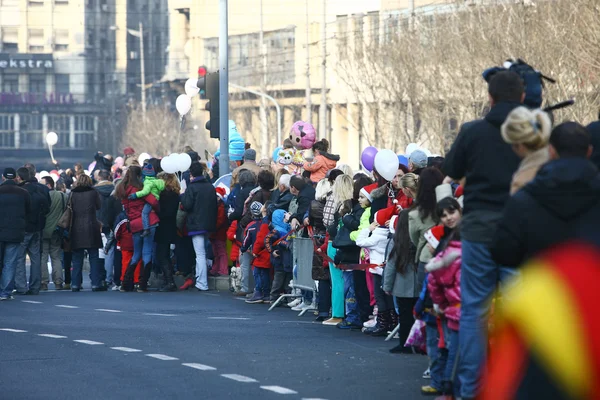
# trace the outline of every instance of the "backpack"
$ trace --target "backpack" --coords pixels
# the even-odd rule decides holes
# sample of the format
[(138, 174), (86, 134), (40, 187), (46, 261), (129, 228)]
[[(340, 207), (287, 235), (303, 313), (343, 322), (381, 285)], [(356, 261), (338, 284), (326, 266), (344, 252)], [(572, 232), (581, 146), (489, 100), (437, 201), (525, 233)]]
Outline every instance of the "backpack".
[(514, 60), (510, 59), (504, 63), (502, 67), (493, 67), (485, 70), (482, 75), (485, 80), (489, 83), (491, 79), (497, 72), (504, 71), (512, 71), (517, 73), (522, 78), (525, 88), (525, 97), (524, 104), (531, 108), (540, 108), (543, 100), (542, 95), (544, 87), (544, 80), (554, 83), (557, 81), (544, 75), (539, 71), (535, 69), (521, 59)]

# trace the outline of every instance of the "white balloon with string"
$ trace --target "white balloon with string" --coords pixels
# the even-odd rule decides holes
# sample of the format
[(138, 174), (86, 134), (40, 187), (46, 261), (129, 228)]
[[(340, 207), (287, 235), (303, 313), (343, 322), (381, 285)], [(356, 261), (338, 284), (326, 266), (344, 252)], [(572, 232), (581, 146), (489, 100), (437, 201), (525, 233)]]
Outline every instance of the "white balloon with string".
[(200, 90), (197, 86), (197, 82), (198, 81), (193, 78), (191, 78), (186, 81), (185, 86), (185, 91), (187, 96), (192, 97), (196, 96), (199, 92)]
[(56, 161), (53, 155), (53, 146), (57, 144), (58, 142), (58, 135), (54, 132), (49, 132), (46, 136), (46, 141), (48, 145), (49, 151), (51, 158), (53, 164), (56, 164)]
[(191, 107), (191, 97), (190, 97), (186, 94), (182, 94), (177, 97), (176, 102), (176, 108), (180, 115), (183, 116), (185, 115), (190, 111)]

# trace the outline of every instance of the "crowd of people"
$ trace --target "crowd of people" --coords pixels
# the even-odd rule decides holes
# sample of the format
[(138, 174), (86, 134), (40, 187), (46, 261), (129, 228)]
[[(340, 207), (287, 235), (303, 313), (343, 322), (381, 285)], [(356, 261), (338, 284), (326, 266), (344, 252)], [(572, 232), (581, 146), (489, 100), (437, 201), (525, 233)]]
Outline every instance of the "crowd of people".
[[(181, 175), (163, 172), (158, 158), (139, 161), (133, 149), (127, 147), (121, 166), (113, 163), (112, 157), (98, 153), (94, 170), (86, 171), (80, 166), (39, 178), (34, 165), (5, 169), (0, 187), (2, 269), (0, 300), (12, 299), (13, 294), (34, 295), (49, 288), (50, 276), (46, 264), (50, 261), (55, 290), (82, 291), (84, 257), (89, 257), (91, 291), (147, 292), (151, 271), (163, 277), (159, 291), (208, 290), (208, 275), (229, 276), (234, 296), (245, 297), (247, 304), (272, 304), (284, 294), (293, 295), (278, 304), (296, 311), (314, 310), (317, 322), (346, 330), (355, 330), (374, 337), (386, 336), (398, 326), (398, 345), (389, 352), (406, 354), (427, 353), (429, 365), (423, 376), (431, 381), (422, 387), (422, 394), (475, 398), (479, 392), (487, 348), (487, 321), (496, 291), (509, 278), (518, 276), (518, 267), (544, 250), (570, 239), (593, 240), (594, 225), (600, 220), (600, 179), (592, 141), (600, 136), (598, 125), (587, 128), (573, 121), (554, 125), (549, 114), (522, 106), (524, 87), (520, 76), (510, 71), (498, 73), (489, 83), (490, 111), (483, 119), (465, 124), (445, 158), (428, 156), (420, 149), (400, 158), (394, 179), (387, 180), (376, 171), (356, 173), (329, 151), (329, 143), (324, 139), (313, 144), (314, 157), (298, 173), (275, 161), (256, 163), (256, 151), (248, 147), (228, 186), (214, 183), (217, 176), (201, 158), (189, 147), (185, 149), (193, 164)], [(293, 291), (297, 270), (294, 241), (298, 238), (312, 239), (312, 276), (317, 290)], [(184, 277), (183, 285), (176, 287), (174, 274)], [(30, 262), (29, 280), (26, 275), (26, 257)]]

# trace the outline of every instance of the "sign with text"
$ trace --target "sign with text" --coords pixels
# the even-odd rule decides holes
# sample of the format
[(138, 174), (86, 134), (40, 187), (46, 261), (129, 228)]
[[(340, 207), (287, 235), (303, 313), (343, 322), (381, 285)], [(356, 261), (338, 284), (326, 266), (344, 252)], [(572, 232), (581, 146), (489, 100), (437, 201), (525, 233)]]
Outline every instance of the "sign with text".
[(10, 69), (23, 70), (31, 70), (54, 69), (54, 62), (52, 54), (24, 54), (20, 53), (18, 54), (0, 53), (0, 70)]

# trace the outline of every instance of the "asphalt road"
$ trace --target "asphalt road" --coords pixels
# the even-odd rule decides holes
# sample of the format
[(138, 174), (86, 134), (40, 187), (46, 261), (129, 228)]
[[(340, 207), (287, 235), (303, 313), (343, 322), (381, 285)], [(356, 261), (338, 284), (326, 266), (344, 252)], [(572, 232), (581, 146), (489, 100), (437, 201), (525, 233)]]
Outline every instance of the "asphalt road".
[(301, 317), (285, 306), (267, 313), (267, 305), (249, 305), (231, 296), (230, 292), (126, 293), (113, 292), (95, 293), (88, 290), (78, 293), (49, 291), (36, 296), (22, 296), (0, 303), (0, 399), (18, 399), (259, 399), (420, 399), (420, 386), (429, 383), (420, 377), (427, 366), (427, 357), (416, 355), (392, 355), (387, 350), (397, 343), (312, 322), (312, 313)]

